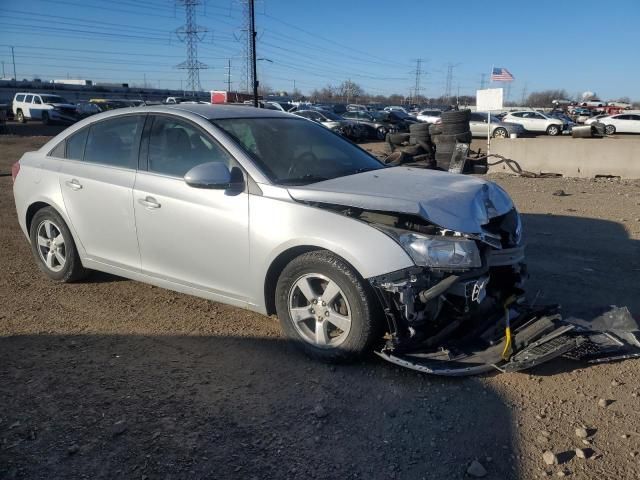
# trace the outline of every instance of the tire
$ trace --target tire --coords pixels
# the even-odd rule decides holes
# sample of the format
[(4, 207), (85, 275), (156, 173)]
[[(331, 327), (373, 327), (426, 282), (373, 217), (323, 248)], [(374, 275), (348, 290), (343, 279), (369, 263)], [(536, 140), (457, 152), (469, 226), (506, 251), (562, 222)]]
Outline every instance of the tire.
[(448, 123), (442, 123), (442, 134), (447, 135), (454, 135), (464, 133), (470, 131), (469, 121), (464, 122)]
[(384, 127), (378, 127), (376, 130), (376, 138), (381, 141), (385, 140), (387, 133), (387, 129)]
[(441, 116), (441, 120), (443, 124), (448, 123), (456, 123), (468, 121), (470, 117), (470, 110), (462, 110), (460, 111), (450, 111), (442, 112)]
[(447, 143), (443, 144), (438, 144), (436, 147), (436, 154), (448, 154), (450, 157), (453, 152), (455, 148), (455, 143)]
[(42, 115), (42, 123), (45, 125), (49, 125), (50, 123), (50, 121), (49, 116), (47, 112), (43, 112)]
[(442, 134), (442, 131), (441, 124), (431, 124), (433, 125), (429, 125), (429, 132), (431, 136)]
[[(70, 231), (63, 219), (53, 207), (45, 207), (38, 211), (32, 219), (30, 227), (30, 237), (32, 252), (39, 268), (48, 278), (57, 282), (67, 283), (80, 280), (88, 274), (88, 270), (83, 267)], [(42, 243), (46, 240), (54, 240), (57, 253), (46, 254), (54, 249), (50, 246)], [(51, 259), (49, 264), (47, 259)]]
[(448, 135), (442, 134), (434, 137), (434, 142), (438, 145), (444, 144), (467, 143), (471, 143), (472, 139), (472, 135), (470, 131), (466, 131), (468, 132), (454, 135)]
[(426, 153), (426, 152), (421, 146), (417, 145), (410, 145), (412, 146), (402, 148), (402, 151), (411, 156), (422, 155)]
[(616, 129), (614, 125), (606, 125), (605, 128), (605, 134), (608, 135), (613, 135), (616, 133)]
[(506, 129), (502, 127), (499, 127), (494, 130), (492, 137), (495, 138), (507, 138), (509, 137), (509, 133)]
[(398, 133), (394, 134), (388, 134), (387, 138), (389, 142), (395, 145), (399, 145), (409, 140), (410, 136), (410, 134), (406, 133)]
[(557, 136), (561, 134), (562, 132), (561, 128), (557, 125), (551, 125), (547, 128), (546, 133), (550, 136)]
[(409, 130), (411, 134), (424, 134), (428, 135), (429, 131), (429, 124), (423, 123), (416, 123), (410, 125)]
[(26, 118), (25, 118), (23, 113), (22, 110), (17, 110), (16, 114), (16, 118), (17, 122), (22, 123), (26, 123)]
[[(317, 250), (300, 255), (291, 261), (283, 270), (278, 280), (276, 288), (276, 310), (285, 335), (309, 356), (326, 362), (338, 362), (355, 360), (370, 349), (375, 341), (381, 337), (381, 316), (377, 301), (369, 287), (358, 273), (342, 259), (327, 250)], [(333, 296), (333, 305), (321, 305), (322, 296), (330, 282), (340, 292)], [(291, 307), (299, 309), (296, 313), (310, 316), (305, 320), (293, 320)], [(342, 330), (330, 320), (324, 318), (340, 319)], [(305, 295), (299, 285), (307, 286)], [(319, 331), (315, 329), (316, 325), (323, 328)], [(346, 316), (350, 316), (350, 321), (345, 321)], [(316, 336), (317, 331), (325, 334)], [(343, 315), (336, 315), (338, 309)]]
[(488, 166), (486, 165), (473, 165), (473, 171), (471, 171), (475, 174), (486, 174), (488, 171)]

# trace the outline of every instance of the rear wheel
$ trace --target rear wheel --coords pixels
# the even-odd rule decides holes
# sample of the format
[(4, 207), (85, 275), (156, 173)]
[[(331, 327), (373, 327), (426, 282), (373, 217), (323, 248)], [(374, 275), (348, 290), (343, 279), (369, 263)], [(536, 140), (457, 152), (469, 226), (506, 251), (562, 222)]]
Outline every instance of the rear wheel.
[(376, 136), (378, 140), (385, 140), (387, 132), (387, 129), (384, 127), (378, 127), (376, 131)]
[(502, 127), (499, 127), (494, 131), (493, 136), (495, 138), (506, 138), (508, 137), (508, 133), (506, 129)]
[(606, 125), (605, 129), (605, 133), (608, 135), (613, 135), (616, 133), (616, 129), (614, 125)]
[(309, 355), (320, 360), (331, 362), (353, 360), (368, 350), (379, 335), (379, 321), (375, 299), (364, 281), (352, 267), (331, 252), (321, 250), (306, 253), (297, 257), (288, 264), (280, 275), (276, 288), (276, 309), (284, 332), (295, 344)]
[(560, 134), (561, 132), (560, 128), (559, 126), (554, 124), (555, 125), (550, 125), (547, 129), (547, 134), (550, 136), (556, 136)]
[(16, 120), (20, 123), (25, 123), (26, 121), (26, 120), (22, 111), (23, 110), (18, 110), (16, 113)]
[(60, 282), (72, 282), (82, 279), (88, 272), (82, 265), (72, 236), (62, 217), (51, 207), (46, 207), (35, 213), (30, 226), (30, 236), (32, 252), (39, 268), (52, 280)]

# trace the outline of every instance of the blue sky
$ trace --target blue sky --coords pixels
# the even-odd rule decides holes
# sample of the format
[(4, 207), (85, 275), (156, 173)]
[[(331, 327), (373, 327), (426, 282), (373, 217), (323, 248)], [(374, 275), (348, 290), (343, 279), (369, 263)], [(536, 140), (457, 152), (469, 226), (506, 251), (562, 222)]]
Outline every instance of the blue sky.
[[(640, 66), (635, 48), (640, 47), (637, 30), (631, 26), (640, 22), (640, 0), (620, 0), (616, 2), (539, 0), (506, 2), (406, 0), (389, 1), (367, 0), (257, 0), (258, 57), (268, 59), (259, 62), (260, 82), (278, 90), (292, 90), (294, 84), (304, 92), (351, 78), (373, 94), (408, 93), (415, 81), (416, 59), (423, 58), (422, 93), (432, 97), (444, 94), (447, 64), (454, 64), (452, 90), (468, 95), (480, 86), (482, 72), (488, 74), (492, 65), (508, 68), (517, 80), (511, 85), (511, 99), (520, 99), (522, 93), (551, 88), (564, 88), (573, 96), (586, 90), (596, 91), (604, 100), (627, 96), (640, 101)], [(0, 56), (7, 77), (12, 75), (10, 44), (15, 46), (17, 78), (81, 78), (175, 88), (179, 88), (187, 73), (173, 67), (185, 59), (185, 47), (172, 32), (184, 22), (184, 11), (169, 0), (0, 0)], [(200, 73), (203, 90), (225, 89), (227, 59), (231, 59), (232, 87), (237, 89), (243, 77), (242, 58), (242, 0), (209, 0), (197, 9), (198, 24), (209, 29), (199, 47), (199, 59), (211, 68)]]

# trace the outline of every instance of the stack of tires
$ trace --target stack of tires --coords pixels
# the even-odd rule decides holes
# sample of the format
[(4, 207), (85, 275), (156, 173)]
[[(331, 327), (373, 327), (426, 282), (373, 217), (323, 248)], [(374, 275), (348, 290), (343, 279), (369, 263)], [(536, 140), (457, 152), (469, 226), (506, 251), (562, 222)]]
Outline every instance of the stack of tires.
[(436, 145), (435, 160), (438, 168), (444, 170), (448, 170), (455, 147), (456, 143), (471, 143), (472, 139), (472, 135), (469, 126), (470, 110), (463, 110), (459, 111), (449, 111), (441, 113), (441, 123), (428, 126), (432, 141)]

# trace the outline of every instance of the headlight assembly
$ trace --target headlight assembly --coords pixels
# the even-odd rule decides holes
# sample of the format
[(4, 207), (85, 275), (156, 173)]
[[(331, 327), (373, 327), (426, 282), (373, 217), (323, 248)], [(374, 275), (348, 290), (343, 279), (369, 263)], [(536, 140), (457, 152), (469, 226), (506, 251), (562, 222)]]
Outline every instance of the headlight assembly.
[(396, 239), (417, 265), (445, 269), (458, 270), (481, 267), (482, 263), (479, 251), (475, 241), (467, 238), (456, 236), (437, 236), (425, 235), (413, 232), (378, 226), (383, 231)]

